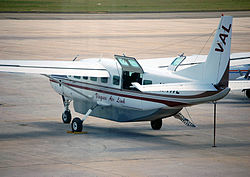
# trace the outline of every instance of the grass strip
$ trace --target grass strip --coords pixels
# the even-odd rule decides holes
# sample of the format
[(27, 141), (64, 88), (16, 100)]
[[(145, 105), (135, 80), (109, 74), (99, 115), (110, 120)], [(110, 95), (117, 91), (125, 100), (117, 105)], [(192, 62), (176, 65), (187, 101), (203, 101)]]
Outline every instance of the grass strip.
[(134, 12), (172, 12), (205, 11), (221, 11), (250, 10), (250, 0), (0, 0), (0, 12), (53, 12), (90, 13), (111, 13)]

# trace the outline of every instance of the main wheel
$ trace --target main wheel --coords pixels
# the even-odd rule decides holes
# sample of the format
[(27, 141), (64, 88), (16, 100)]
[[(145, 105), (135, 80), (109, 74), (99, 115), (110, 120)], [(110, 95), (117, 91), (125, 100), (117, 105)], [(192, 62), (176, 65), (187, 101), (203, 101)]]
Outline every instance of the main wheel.
[(71, 124), (72, 131), (75, 132), (81, 132), (83, 127), (82, 124), (82, 120), (80, 118), (76, 117), (77, 118), (74, 118)]
[(162, 119), (159, 119), (151, 121), (151, 126), (153, 130), (160, 130), (162, 126)]
[(250, 98), (250, 89), (247, 89), (245, 92), (247, 97)]
[(63, 123), (67, 123), (67, 124), (71, 122), (71, 117), (72, 119), (71, 114), (69, 110), (66, 111), (64, 111), (62, 115), (62, 119)]

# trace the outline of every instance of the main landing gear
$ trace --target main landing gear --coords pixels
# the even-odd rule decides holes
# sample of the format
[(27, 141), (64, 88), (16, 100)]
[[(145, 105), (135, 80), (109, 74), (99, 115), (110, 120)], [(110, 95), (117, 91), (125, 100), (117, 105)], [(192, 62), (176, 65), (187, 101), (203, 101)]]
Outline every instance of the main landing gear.
[(90, 114), (98, 105), (96, 105), (90, 108), (82, 119), (78, 118), (79, 117), (74, 118), (71, 124), (72, 132), (81, 132), (83, 128), (83, 123), (87, 118)]
[(162, 119), (159, 119), (151, 121), (151, 126), (153, 130), (160, 130), (162, 126)]
[(82, 123), (83, 125), (83, 121), (79, 118), (77, 117), (75, 118), (74, 118), (71, 124), (72, 132), (81, 132), (83, 127)]
[[(180, 113), (175, 114), (174, 117), (179, 120), (183, 122), (186, 126), (192, 127), (196, 127), (191, 121), (186, 118), (179, 112)], [(153, 130), (160, 130), (162, 126), (162, 119), (159, 119), (151, 121), (151, 126)]]

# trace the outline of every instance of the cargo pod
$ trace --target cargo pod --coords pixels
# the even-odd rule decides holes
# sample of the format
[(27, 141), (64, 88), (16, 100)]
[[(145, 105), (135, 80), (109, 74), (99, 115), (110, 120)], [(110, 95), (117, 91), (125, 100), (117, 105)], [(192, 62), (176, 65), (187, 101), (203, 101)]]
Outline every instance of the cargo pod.
[(140, 84), (142, 84), (142, 80), (143, 74), (144, 72), (142, 68), (135, 58), (131, 57), (116, 55), (114, 55), (115, 58), (121, 66), (122, 68), (122, 89), (127, 89), (131, 90), (135, 88), (131, 88), (132, 84), (130, 83), (134, 82), (138, 82)]

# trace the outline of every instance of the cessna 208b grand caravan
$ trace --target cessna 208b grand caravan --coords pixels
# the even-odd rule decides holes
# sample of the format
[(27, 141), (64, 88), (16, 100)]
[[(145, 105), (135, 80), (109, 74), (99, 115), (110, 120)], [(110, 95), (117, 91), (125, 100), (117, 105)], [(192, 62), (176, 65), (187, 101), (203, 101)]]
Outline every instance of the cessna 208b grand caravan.
[[(89, 59), (78, 61), (36, 61), (4, 60), (0, 60), (0, 71), (9, 72), (34, 73), (41, 74), (49, 78), (52, 88), (62, 96), (65, 110), (62, 115), (63, 123), (71, 123), (72, 132), (78, 132), (82, 131), (84, 120), (90, 115), (119, 122), (151, 121), (152, 128), (156, 130), (160, 129), (162, 125), (162, 119), (173, 116), (181, 120), (190, 126), (194, 126), (191, 122), (186, 120), (179, 112), (185, 107), (212, 101), (218, 100), (226, 96), (230, 90), (228, 86), (229, 69), (232, 28), (232, 16), (222, 16), (209, 53), (206, 59), (202, 64), (180, 70), (175, 69), (179, 65), (177, 60), (167, 69), (156, 69), (148, 65), (144, 64), (143, 60), (138, 61), (134, 58), (125, 56), (115, 55), (115, 59)], [(76, 118), (71, 122), (71, 113), (69, 109), (69, 105), (72, 100), (75, 111), (84, 115), (82, 119)]]

